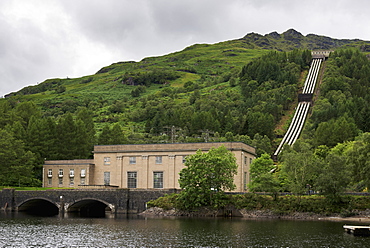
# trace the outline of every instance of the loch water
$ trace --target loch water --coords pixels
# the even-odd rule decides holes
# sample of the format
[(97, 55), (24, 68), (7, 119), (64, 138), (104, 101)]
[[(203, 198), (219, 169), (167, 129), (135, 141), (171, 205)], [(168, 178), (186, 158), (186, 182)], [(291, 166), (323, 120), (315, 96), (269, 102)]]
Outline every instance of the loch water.
[(220, 218), (152, 218), (129, 215), (107, 216), (103, 218), (59, 217), (40, 217), (27, 215), (19, 213), (0, 213), (0, 247), (285, 247), (348, 247), (355, 248), (370, 247), (370, 237), (356, 237), (344, 232), (342, 226), (349, 223), (325, 221), (315, 221), (268, 219)]

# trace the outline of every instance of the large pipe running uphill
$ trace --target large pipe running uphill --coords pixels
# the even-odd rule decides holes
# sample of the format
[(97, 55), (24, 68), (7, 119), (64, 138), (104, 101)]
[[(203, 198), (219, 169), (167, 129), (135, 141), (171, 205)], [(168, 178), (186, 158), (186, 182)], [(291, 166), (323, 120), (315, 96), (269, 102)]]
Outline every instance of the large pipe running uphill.
[[(299, 102), (292, 120), (289, 127), (287, 131), (275, 152), (272, 156), (276, 159), (285, 144), (293, 145), (298, 138), (301, 132), (307, 116), (311, 103), (307, 98), (301, 97), (305, 100)], [(311, 63), (311, 65), (307, 77), (305, 81), (304, 86), (302, 93), (303, 96), (308, 96), (309, 98), (313, 95), (315, 88), (321, 64), (324, 58), (314, 58)]]

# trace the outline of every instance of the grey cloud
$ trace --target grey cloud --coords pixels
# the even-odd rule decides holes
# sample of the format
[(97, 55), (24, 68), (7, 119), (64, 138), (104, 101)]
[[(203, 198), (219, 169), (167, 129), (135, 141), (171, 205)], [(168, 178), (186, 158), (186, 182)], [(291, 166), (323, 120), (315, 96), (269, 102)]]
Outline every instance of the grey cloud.
[[(292, 27), (303, 34), (314, 33), (339, 38), (357, 38), (370, 40), (370, 28), (366, 25), (370, 18), (367, 11), (370, 7), (370, 1), (362, 0), (353, 1), (349, 0), (312, 0), (308, 1), (286, 0), (106, 0), (1, 0), (0, 5), (0, 96), (30, 84), (35, 84), (49, 78), (92, 74), (102, 67), (114, 62), (132, 60), (139, 60), (144, 57), (161, 55), (180, 50), (195, 43), (213, 43), (242, 37), (249, 32), (264, 34), (274, 31), (283, 32)], [(6, 15), (7, 11), (22, 8), (26, 2), (30, 8), (23, 19), (15, 19), (10, 15)], [(42, 7), (45, 18), (42, 23), (35, 21), (32, 12)]]
[(141, 58), (146, 55), (155, 53), (162, 54), (181, 49), (196, 42), (212, 42), (221, 41), (221, 37), (226, 37), (225, 32), (230, 24), (229, 21), (228, 5), (219, 5), (220, 1), (209, 0), (199, 1), (172, 1), (168, 0), (152, 1), (141, 0), (137, 1), (116, 1), (108, 0), (102, 5), (100, 1), (79, 1), (77, 6), (71, 1), (63, 1), (66, 10), (72, 9), (69, 12), (80, 31), (88, 37), (113, 49), (121, 50), (121, 52), (130, 51), (136, 53), (136, 58)]
[(14, 19), (8, 19), (4, 14), (0, 13), (0, 21), (1, 19), (0, 30), (1, 34), (0, 39), (0, 75), (2, 75), (0, 82), (0, 96), (4, 95), (12, 91), (18, 90), (26, 85), (35, 84), (49, 77), (57, 76), (61, 67), (68, 67), (68, 63), (63, 55), (63, 53), (59, 54), (61, 45), (58, 38), (51, 37), (50, 30), (43, 30), (32, 21), (26, 18)]

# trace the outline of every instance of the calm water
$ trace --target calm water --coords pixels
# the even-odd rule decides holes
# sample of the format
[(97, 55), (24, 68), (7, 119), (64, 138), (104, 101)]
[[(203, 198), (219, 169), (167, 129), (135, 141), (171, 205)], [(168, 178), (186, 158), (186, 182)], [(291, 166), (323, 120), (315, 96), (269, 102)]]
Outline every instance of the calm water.
[(268, 220), (228, 219), (221, 219), (147, 218), (128, 217), (110, 218), (75, 218), (37, 217), (0, 213), (0, 247), (346, 247), (355, 248), (370, 247), (370, 238), (364, 237), (354, 237), (343, 232), (342, 222), (304, 221)]

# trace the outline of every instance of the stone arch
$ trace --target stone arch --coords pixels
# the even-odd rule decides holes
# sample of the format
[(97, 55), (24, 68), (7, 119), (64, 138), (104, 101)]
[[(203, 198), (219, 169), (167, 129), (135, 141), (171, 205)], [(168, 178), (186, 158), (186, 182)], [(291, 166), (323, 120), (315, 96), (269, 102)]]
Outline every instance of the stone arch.
[(64, 208), (65, 212), (69, 213), (76, 212), (80, 214), (80, 215), (94, 217), (101, 217), (105, 216), (105, 212), (109, 211), (111, 213), (115, 213), (115, 206), (112, 204), (100, 199), (94, 198), (83, 198), (76, 200), (72, 203), (66, 203), (64, 204)]
[(16, 210), (20, 212), (25, 212), (31, 214), (45, 216), (50, 216), (57, 215), (59, 212), (61, 206), (58, 204), (47, 198), (41, 197), (34, 197), (23, 201), (16, 206)]

